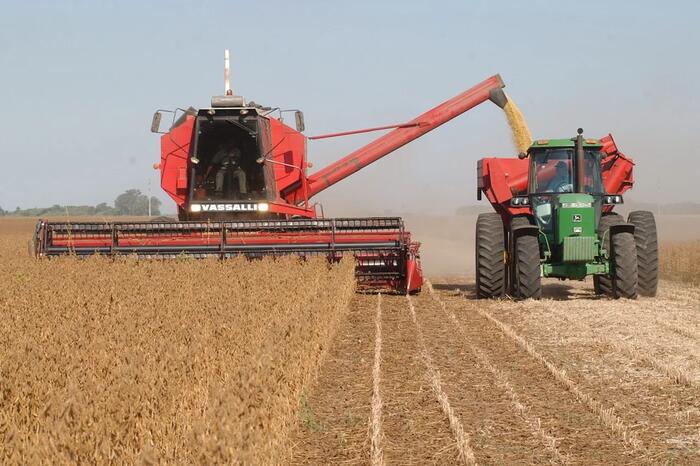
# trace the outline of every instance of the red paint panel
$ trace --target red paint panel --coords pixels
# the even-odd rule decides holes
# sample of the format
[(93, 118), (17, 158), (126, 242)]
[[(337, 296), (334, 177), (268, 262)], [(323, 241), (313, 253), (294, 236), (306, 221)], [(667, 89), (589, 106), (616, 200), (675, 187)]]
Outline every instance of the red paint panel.
[(603, 178), (603, 183), (607, 193), (612, 194), (622, 194), (633, 186), (634, 182), (633, 170), (634, 166), (633, 160), (629, 158), (619, 151), (611, 134), (601, 139), (603, 146), (603, 150), (607, 155), (602, 162), (603, 170), (602, 174)]
[[(374, 232), (352, 233), (336, 232), (335, 235), (328, 233), (311, 234), (251, 232), (246, 234), (239, 233), (226, 238), (226, 245), (274, 245), (297, 244), (364, 243), (402, 242), (404, 236), (400, 233), (380, 233)], [(118, 246), (125, 247), (154, 246), (178, 246), (182, 247), (191, 246), (216, 245), (221, 244), (221, 236), (219, 232), (215, 232), (208, 234), (186, 234), (180, 235), (170, 234), (156, 235), (134, 234), (130, 235), (122, 233), (115, 238), (115, 242)], [(51, 240), (51, 246), (57, 247), (90, 248), (109, 247), (112, 242), (111, 234), (95, 235), (78, 237), (56, 236)]]
[[(276, 162), (274, 165), (274, 174), (276, 183), (277, 191), (282, 193), (287, 188), (296, 183), (305, 184), (306, 171), (305, 162), (305, 139), (304, 135), (289, 127), (274, 118), (269, 118), (270, 123), (272, 151), (272, 159)], [(294, 203), (303, 199), (300, 185), (300, 189), (288, 196), (287, 202)]]
[(409, 252), (406, 264), (406, 292), (419, 292), (424, 282), (419, 253), (420, 243), (418, 242), (411, 242), (409, 248)]
[(161, 136), (161, 161), (160, 165), (161, 177), (161, 186), (166, 193), (174, 200), (179, 207), (184, 207), (186, 202), (188, 182), (188, 168), (189, 164), (188, 159), (191, 141), (193, 134), (193, 128), (195, 117), (191, 115), (187, 115), (185, 121), (180, 125), (174, 128), (168, 133)]
[(529, 166), (528, 159), (510, 158), (494, 158), (482, 158), (482, 176), (479, 182), (483, 188), (485, 195), (496, 211), (506, 218), (516, 215), (529, 213), (530, 209), (526, 207), (514, 207), (510, 206), (510, 201), (513, 197), (513, 193), (525, 193), (527, 189), (527, 183)]

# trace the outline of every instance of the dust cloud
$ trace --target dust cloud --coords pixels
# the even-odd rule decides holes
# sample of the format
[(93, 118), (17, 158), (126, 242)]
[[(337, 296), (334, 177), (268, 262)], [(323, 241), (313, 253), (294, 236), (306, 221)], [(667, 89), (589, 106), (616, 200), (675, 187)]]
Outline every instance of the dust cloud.
[[(454, 216), (407, 214), (403, 215), (407, 230), (411, 232), (413, 241), (421, 242), (421, 259), (423, 270), (428, 277), (473, 276), (475, 264), (475, 228), (478, 211), (491, 212), (491, 205), (485, 204), (466, 215), (452, 215)], [(660, 243), (682, 243), (699, 240), (700, 222), (700, 215), (662, 215), (656, 217)]]

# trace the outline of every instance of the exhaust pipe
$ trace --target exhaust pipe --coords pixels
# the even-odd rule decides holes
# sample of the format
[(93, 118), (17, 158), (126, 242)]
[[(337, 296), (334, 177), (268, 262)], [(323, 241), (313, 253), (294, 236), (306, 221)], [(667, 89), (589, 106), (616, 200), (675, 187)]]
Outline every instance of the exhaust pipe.
[(576, 188), (576, 193), (582, 193), (585, 191), (584, 178), (584, 157), (583, 136), (582, 138), (583, 129), (578, 127), (577, 134), (575, 141), (576, 146), (575, 150)]
[(225, 48), (224, 57), (224, 85), (225, 87), (224, 91), (224, 95), (229, 96), (233, 95), (233, 93), (230, 84), (230, 69), (229, 50)]

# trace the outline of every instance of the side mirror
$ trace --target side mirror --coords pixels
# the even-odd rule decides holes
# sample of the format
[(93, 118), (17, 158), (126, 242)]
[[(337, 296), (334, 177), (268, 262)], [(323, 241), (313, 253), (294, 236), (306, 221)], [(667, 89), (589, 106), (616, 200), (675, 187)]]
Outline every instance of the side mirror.
[(160, 127), (162, 116), (161, 112), (157, 110), (154, 114), (152, 119), (151, 130), (152, 133), (161, 133), (160, 131)]
[(303, 112), (297, 110), (295, 112), (296, 130), (299, 132), (303, 132), (305, 129), (304, 117)]

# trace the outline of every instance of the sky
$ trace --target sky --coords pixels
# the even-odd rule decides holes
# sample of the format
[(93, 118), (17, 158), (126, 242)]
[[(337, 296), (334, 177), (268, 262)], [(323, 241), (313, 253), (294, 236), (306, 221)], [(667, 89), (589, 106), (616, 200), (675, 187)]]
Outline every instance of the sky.
[[(571, 137), (580, 126), (590, 138), (612, 133), (622, 151), (635, 160), (636, 185), (626, 198), (642, 202), (697, 201), (700, 197), (700, 100), (696, 92), (700, 77), (699, 2), (509, 1), (283, 1), (17, 1), (0, 1), (0, 97), (5, 111), (0, 112), (0, 208), (109, 203), (127, 188), (137, 188), (163, 199), (165, 211), (174, 211), (174, 205), (160, 189), (158, 172), (151, 167), (159, 158), (159, 138), (149, 131), (153, 110), (208, 106), (211, 96), (223, 93), (223, 49), (230, 48), (233, 91), (264, 105), (304, 110), (307, 136), (406, 121), (498, 72), (504, 78), (507, 92), (521, 108), (535, 138)], [(515, 152), (503, 112), (488, 102), (455, 119), (318, 195), (327, 216), (362, 211), (451, 213), (460, 206), (476, 204), (476, 161), (483, 156), (512, 156)], [(308, 142), (309, 160), (319, 169), (376, 136), (362, 135)]]

